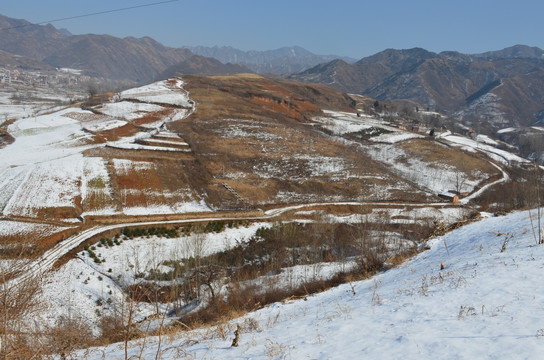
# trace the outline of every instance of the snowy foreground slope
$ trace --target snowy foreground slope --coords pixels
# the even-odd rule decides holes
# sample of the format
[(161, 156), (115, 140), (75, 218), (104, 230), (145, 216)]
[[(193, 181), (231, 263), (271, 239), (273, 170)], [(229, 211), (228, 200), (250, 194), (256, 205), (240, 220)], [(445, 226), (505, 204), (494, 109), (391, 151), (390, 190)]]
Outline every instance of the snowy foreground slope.
[[(236, 320), (222, 327), (164, 336), (161, 341), (156, 337), (135, 341), (129, 344), (129, 357), (150, 359), (159, 354), (162, 359), (196, 358), (203, 359), (431, 359), (539, 359), (544, 351), (544, 245), (535, 245), (528, 212), (518, 212), (502, 217), (491, 217), (464, 227), (429, 242), (430, 249), (400, 266), (365, 281), (348, 284), (308, 298), (271, 306)], [(121, 359), (125, 357), (123, 344), (115, 344), (108, 347), (92, 349), (78, 353), (76, 358), (103, 359)], [(242, 327), (238, 348), (230, 347), (237, 323)], [(444, 270), (439, 270), (442, 262), (446, 265)], [(505, 251), (501, 252), (506, 239)]]

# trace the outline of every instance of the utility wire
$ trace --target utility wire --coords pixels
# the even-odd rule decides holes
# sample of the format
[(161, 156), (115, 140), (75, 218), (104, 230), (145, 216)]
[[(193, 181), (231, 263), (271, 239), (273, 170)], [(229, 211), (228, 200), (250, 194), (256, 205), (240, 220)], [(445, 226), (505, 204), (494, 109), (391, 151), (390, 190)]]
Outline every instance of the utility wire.
[(12, 29), (22, 28), (37, 25), (42, 25), (50, 23), (68, 20), (105, 14), (124, 11), (139, 8), (154, 6), (169, 3), (176, 2), (180, 0), (167, 0), (163, 1), (145, 4), (127, 7), (122, 8), (90, 13), (57, 19), (46, 21), (39, 22), (34, 24), (27, 24), (9, 27), (4, 28), (0, 28), (0, 31), (4, 31)]

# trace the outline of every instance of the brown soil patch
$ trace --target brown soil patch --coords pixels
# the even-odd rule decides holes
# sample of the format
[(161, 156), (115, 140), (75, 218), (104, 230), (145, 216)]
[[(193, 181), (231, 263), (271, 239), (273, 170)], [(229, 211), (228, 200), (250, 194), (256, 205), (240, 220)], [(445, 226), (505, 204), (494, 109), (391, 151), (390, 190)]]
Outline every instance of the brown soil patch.
[(129, 123), (126, 124), (120, 127), (114, 129), (97, 132), (97, 135), (104, 138), (108, 141), (114, 141), (120, 138), (121, 137), (126, 137), (131, 136), (135, 134), (139, 131), (138, 128), (133, 125)]
[(141, 117), (138, 118), (133, 120), (132, 121), (133, 124), (139, 126), (154, 123), (162, 120), (166, 118), (170, 115), (171, 115), (174, 110), (172, 109), (165, 109), (163, 110), (162, 110), (150, 113), (147, 113)]
[(16, 119), (12, 119), (4, 121), (0, 125), (0, 149), (4, 147), (9, 144), (13, 143), (16, 140), (8, 133), (7, 129), (10, 124), (14, 123)]
[(15, 235), (1, 236), (0, 241), (4, 248), (0, 250), (0, 258), (5, 259), (23, 257), (33, 257), (42, 255), (47, 250), (75, 233), (80, 229), (78, 227), (64, 229), (60, 228), (54, 234), (45, 234), (39, 231), (33, 231)]
[(14, 142), (15, 139), (6, 131), (0, 128), (0, 148), (2, 148)]
[(147, 161), (166, 160), (174, 162), (177, 161), (190, 160), (194, 160), (195, 158), (193, 154), (185, 152), (170, 152), (162, 151), (140, 150), (121, 149), (105, 147), (101, 147), (88, 150), (84, 152), (85, 156), (101, 157), (107, 160), (112, 158), (127, 159), (139, 161)]

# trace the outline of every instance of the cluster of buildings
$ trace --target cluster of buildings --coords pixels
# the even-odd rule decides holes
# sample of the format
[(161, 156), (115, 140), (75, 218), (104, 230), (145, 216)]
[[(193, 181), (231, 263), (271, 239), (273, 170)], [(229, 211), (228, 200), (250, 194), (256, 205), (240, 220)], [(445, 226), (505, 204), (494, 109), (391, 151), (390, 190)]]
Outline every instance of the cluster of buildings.
[(89, 81), (90, 77), (81, 74), (77, 71), (69, 71), (69, 69), (58, 69), (55, 71), (44, 72), (34, 71), (27, 71), (16, 69), (13, 70), (0, 67), (0, 85), (6, 85), (30, 87), (47, 87), (59, 85), (66, 86), (76, 86), (82, 82)]
[(0, 84), (10, 84), (11, 82), (11, 71), (3, 68), (0, 68)]

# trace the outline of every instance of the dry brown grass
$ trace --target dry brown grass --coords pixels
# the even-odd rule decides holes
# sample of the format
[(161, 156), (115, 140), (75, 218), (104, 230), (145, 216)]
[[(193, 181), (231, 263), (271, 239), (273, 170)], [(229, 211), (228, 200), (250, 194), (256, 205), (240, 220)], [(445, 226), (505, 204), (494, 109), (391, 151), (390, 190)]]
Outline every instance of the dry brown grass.
[(0, 257), (6, 259), (12, 259), (20, 257), (33, 257), (41, 255), (47, 250), (78, 231), (78, 227), (66, 229), (59, 228), (56, 232), (53, 233), (36, 230), (10, 235), (4, 235), (0, 236), (0, 242), (4, 248), (0, 253)]
[[(199, 167), (216, 179), (204, 184), (206, 192), (215, 194), (212, 202), (215, 207), (258, 206), (277, 203), (304, 202), (323, 200), (354, 200), (367, 199), (374, 195), (376, 187), (386, 187), (405, 181), (390, 173), (389, 169), (373, 161), (364, 154), (328, 138), (305, 124), (315, 115), (320, 113), (319, 106), (331, 109), (349, 110), (352, 101), (340, 93), (322, 86), (273, 81), (259, 76), (223, 76), (219, 77), (184, 77), (189, 92), (198, 105), (198, 110), (190, 117), (171, 125), (172, 129), (180, 134), (190, 145), (199, 161)], [(426, 196), (415, 189), (412, 191), (396, 192), (388, 199), (418, 201), (426, 200)], [(330, 172), (321, 167), (322, 159), (336, 159), (340, 170)], [(245, 200), (246, 204), (237, 204), (229, 193), (223, 188), (222, 183), (227, 183)], [(230, 129), (238, 129), (238, 135), (229, 136)], [(332, 163), (336, 160), (324, 160)]]
[(12, 119), (7, 119), (1, 122), (0, 125), (0, 148), (2, 148), (7, 145), (13, 143), (15, 140), (9, 133), (7, 130), (8, 126), (15, 122), (17, 120), (14, 118)]
[(257, 286), (242, 286), (236, 282), (229, 287), (228, 297), (222, 298), (217, 297), (205, 307), (193, 314), (183, 317), (180, 321), (187, 327), (194, 329), (212, 325), (222, 324), (226, 322), (262, 308), (272, 303), (290, 301), (304, 299), (310, 295), (322, 292), (345, 283), (366, 279), (373, 274), (369, 273), (364, 273), (356, 271), (339, 274), (328, 280), (316, 280), (308, 282), (294, 288), (288, 287), (278, 288), (266, 291)]
[(390, 264), (394, 267), (396, 267), (400, 265), (406, 261), (407, 260), (417, 255), (417, 248), (414, 246), (408, 250), (401, 253), (395, 255), (386, 260), (386, 263)]
[(459, 149), (450, 147), (429, 139), (416, 139), (403, 142), (400, 145), (406, 152), (432, 165), (439, 165), (443, 164), (455, 167), (460, 171), (467, 174), (469, 178), (472, 178), (471, 173), (475, 169), (487, 174), (499, 174), (498, 170), (490, 164), (488, 160), (484, 159), (480, 155), (466, 152)]

